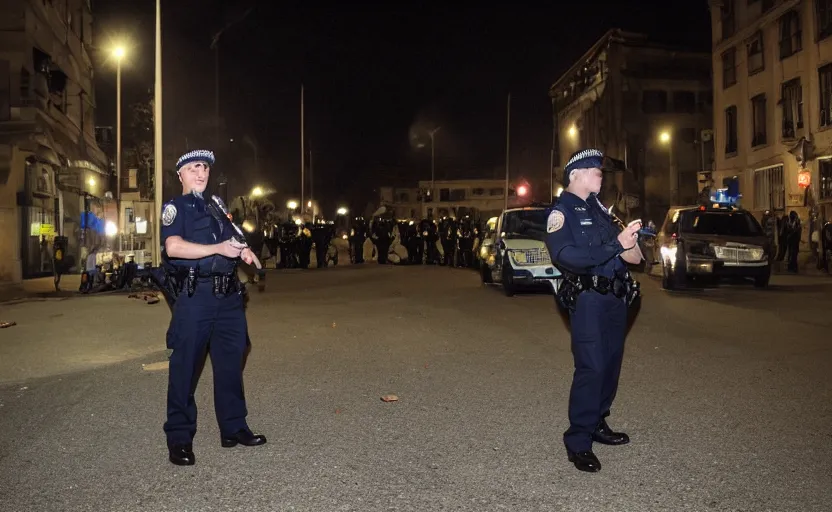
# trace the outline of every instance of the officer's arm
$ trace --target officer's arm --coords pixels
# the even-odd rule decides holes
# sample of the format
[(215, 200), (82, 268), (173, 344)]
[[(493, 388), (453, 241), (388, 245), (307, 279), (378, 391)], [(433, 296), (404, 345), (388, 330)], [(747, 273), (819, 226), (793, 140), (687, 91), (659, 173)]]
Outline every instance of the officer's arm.
[(165, 252), (169, 258), (187, 259), (198, 259), (218, 254), (218, 250), (219, 244), (205, 245), (188, 242), (183, 239), (184, 229), (184, 215), (177, 211), (174, 201), (166, 204), (162, 212), (161, 243)]
[(577, 245), (568, 222), (564, 221), (562, 226), (554, 231), (548, 233), (546, 243), (553, 261), (571, 269), (578, 270), (587, 269), (602, 265), (622, 253), (624, 249), (616, 238), (602, 245), (583, 247)]

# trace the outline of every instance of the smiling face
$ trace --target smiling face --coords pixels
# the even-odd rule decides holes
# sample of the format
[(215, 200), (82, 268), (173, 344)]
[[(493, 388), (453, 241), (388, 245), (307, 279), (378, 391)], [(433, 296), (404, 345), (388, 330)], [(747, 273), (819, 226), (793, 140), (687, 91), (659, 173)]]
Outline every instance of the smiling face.
[(194, 192), (202, 194), (207, 187), (210, 171), (209, 165), (205, 162), (197, 162), (188, 163), (179, 170), (178, 175), (183, 187), (183, 195)]

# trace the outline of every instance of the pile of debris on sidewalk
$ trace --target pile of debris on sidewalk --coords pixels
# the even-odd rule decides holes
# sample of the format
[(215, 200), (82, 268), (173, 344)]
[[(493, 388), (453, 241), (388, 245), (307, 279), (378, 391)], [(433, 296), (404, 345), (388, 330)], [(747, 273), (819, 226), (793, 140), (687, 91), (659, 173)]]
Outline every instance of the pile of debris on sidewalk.
[(137, 293), (131, 293), (127, 298), (141, 300), (148, 304), (155, 304), (160, 302), (157, 292), (149, 291), (144, 291)]

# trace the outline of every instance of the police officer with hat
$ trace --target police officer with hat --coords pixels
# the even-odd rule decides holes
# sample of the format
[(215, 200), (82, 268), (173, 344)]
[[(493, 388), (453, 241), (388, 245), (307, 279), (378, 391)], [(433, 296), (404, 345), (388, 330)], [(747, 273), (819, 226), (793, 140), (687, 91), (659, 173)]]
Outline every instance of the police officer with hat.
[(571, 327), (571, 345), (575, 367), (569, 402), (569, 428), (563, 436), (569, 460), (581, 471), (598, 472), (602, 466), (592, 450), (593, 442), (611, 445), (623, 445), (630, 441), (626, 434), (612, 431), (606, 420), (617, 390), (627, 326), (627, 310), (637, 291), (637, 285), (630, 276), (625, 263), (638, 264), (643, 257), (636, 241), (642, 222), (634, 221), (623, 230), (616, 225), (610, 213), (598, 199), (602, 183), (603, 154), (594, 148), (574, 153), (564, 168), (563, 183), (565, 190), (548, 217), (546, 243), (553, 261), (565, 277), (558, 294), (559, 303), (569, 310)]
[(263, 445), (267, 438), (252, 433), (246, 422), (247, 412), (243, 389), (242, 368), (247, 339), (247, 324), (243, 305), (242, 286), (236, 274), (237, 259), (259, 266), (259, 262), (250, 249), (232, 239), (229, 229), (224, 230), (216, 217), (211, 215), (203, 195), (208, 183), (210, 168), (215, 162), (214, 154), (206, 150), (197, 150), (184, 154), (176, 163), (177, 173), (182, 184), (182, 195), (165, 204), (161, 216), (161, 245), (165, 273), (178, 284), (179, 290), (167, 336), (167, 347), (171, 349), (167, 403), (167, 420), (164, 426), (169, 450), (169, 460), (175, 465), (191, 465), (195, 463), (192, 442), (196, 432), (197, 411), (194, 394), (198, 378), (198, 368), (207, 347), (210, 353), (214, 379), (215, 408), (223, 447)]

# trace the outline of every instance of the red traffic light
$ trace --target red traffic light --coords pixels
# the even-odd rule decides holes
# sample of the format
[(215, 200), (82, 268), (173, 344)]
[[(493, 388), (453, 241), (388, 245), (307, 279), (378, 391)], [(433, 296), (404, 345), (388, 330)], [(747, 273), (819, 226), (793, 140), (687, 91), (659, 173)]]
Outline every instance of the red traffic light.
[(526, 196), (528, 192), (528, 187), (524, 185), (520, 185), (517, 189), (517, 192), (518, 196)]

